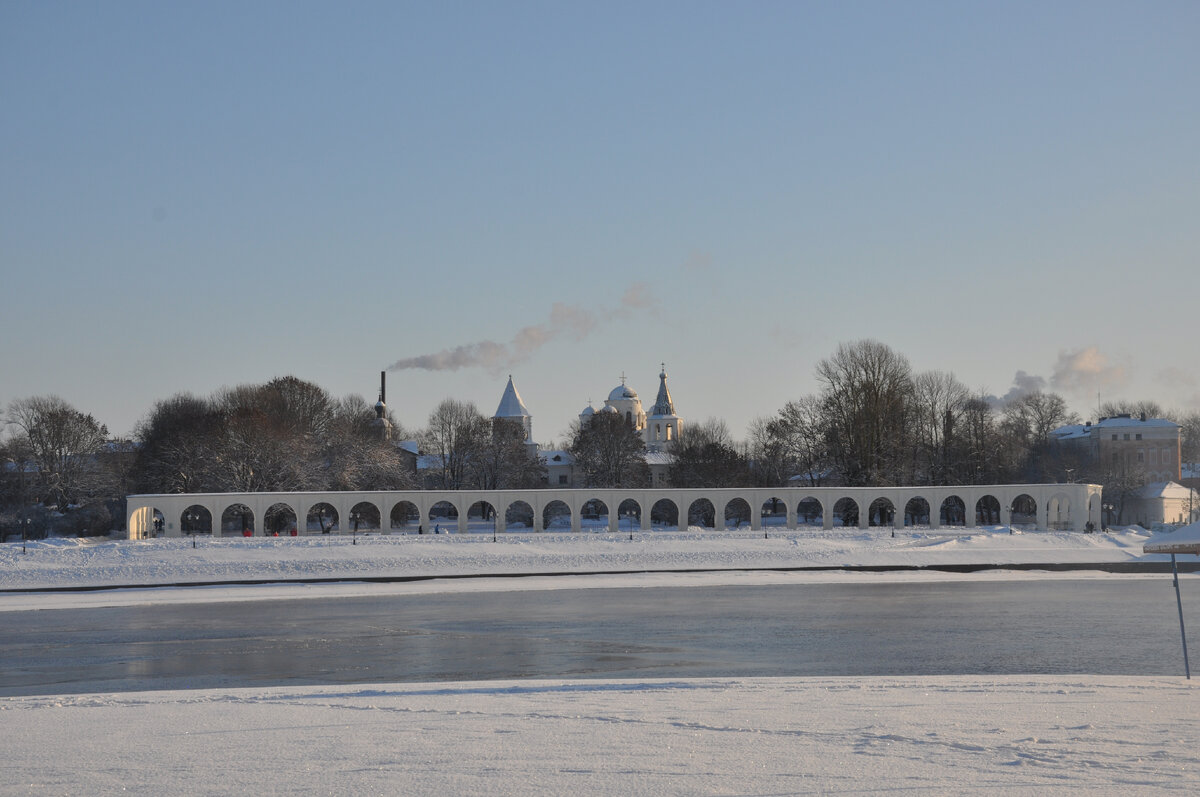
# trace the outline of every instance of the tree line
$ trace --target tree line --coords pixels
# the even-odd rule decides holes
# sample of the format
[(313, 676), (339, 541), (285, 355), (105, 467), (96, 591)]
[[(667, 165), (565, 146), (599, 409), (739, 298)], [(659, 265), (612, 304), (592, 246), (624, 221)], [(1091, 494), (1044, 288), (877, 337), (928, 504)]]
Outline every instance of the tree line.
[[(219, 391), (205, 398), (183, 393), (157, 402), (135, 427), (132, 441), (112, 441), (104, 424), (55, 396), (18, 399), (6, 408), (0, 452), (0, 529), (45, 533), (105, 533), (124, 524), (124, 495), (135, 493), (169, 493), (467, 488), (492, 489), (543, 487), (547, 470), (527, 444), (520, 424), (488, 418), (471, 403), (446, 398), (431, 413), (424, 428), (410, 434), (388, 413), (392, 441), (381, 436), (374, 407), (358, 395), (337, 399), (319, 386), (290, 376)], [(674, 445), (667, 475), (674, 486), (888, 485), (1024, 483), (1072, 480), (1103, 484), (1117, 501), (1141, 484), (1137, 474), (1111, 472), (1079, 450), (1053, 444), (1052, 430), (1080, 420), (1057, 393), (1032, 392), (1005, 403), (967, 387), (947, 371), (914, 372), (907, 358), (876, 340), (845, 342), (816, 366), (817, 392), (791, 400), (773, 414), (753, 420), (746, 441), (735, 441), (723, 420), (713, 418), (689, 424)], [(577, 481), (593, 487), (644, 487), (651, 482), (646, 447), (637, 431), (619, 414), (600, 411), (585, 423), (573, 423), (565, 447), (573, 459)], [(1174, 412), (1151, 402), (1106, 404), (1099, 413), (1167, 417), (1183, 425), (1183, 461), (1200, 462), (1200, 412)], [(421, 469), (393, 440), (416, 438), (424, 459)]]
[[(944, 371), (914, 372), (907, 358), (879, 341), (864, 340), (844, 343), (816, 366), (817, 392), (789, 401), (773, 415), (753, 419), (745, 442), (735, 443), (723, 421), (712, 418), (686, 426), (674, 450), (668, 478), (677, 487), (810, 485), (881, 486), (896, 485), (1042, 483), (1072, 480), (1103, 484), (1117, 505), (1145, 481), (1145, 473), (1115, 469), (1091, 456), (1087, 449), (1060, 445), (1051, 436), (1056, 428), (1081, 421), (1060, 394), (1034, 390), (1004, 403), (981, 390), (972, 391), (952, 374)], [(568, 449), (592, 486), (644, 486), (648, 481), (641, 438), (617, 417), (598, 412), (590, 423), (575, 426)], [(1182, 454), (1184, 462), (1200, 461), (1200, 412), (1170, 411), (1151, 401), (1110, 402), (1099, 407), (1101, 416), (1129, 415), (1170, 418), (1182, 426)]]

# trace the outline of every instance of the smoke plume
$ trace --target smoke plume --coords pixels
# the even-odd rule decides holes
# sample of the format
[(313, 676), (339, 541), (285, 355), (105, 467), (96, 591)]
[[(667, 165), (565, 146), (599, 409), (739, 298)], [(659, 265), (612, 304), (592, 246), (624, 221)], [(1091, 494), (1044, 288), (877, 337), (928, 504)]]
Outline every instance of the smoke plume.
[(1046, 381), (1043, 377), (1027, 373), (1023, 370), (1018, 370), (1014, 376), (1011, 388), (1002, 396), (988, 396), (986, 400), (995, 408), (1000, 409), (1012, 402), (1018, 400), (1028, 394), (1044, 390), (1046, 386)]
[(1049, 383), (1057, 390), (1076, 395), (1090, 395), (1099, 390), (1111, 390), (1124, 386), (1128, 381), (1125, 366), (1110, 364), (1108, 359), (1095, 345), (1077, 351), (1060, 353)]
[(392, 371), (419, 369), (435, 371), (456, 370), (463, 368), (480, 367), (495, 371), (513, 366), (527, 360), (546, 344), (562, 339), (578, 343), (590, 335), (604, 320), (628, 317), (637, 311), (651, 307), (654, 301), (647, 284), (638, 282), (632, 285), (625, 291), (617, 307), (596, 313), (579, 306), (555, 302), (552, 306), (549, 316), (544, 322), (522, 328), (506, 343), (489, 340), (466, 344), (432, 353), (399, 360), (387, 367)]
[(1052, 374), (1049, 379), (1020, 370), (1016, 372), (1011, 388), (1002, 396), (990, 396), (985, 400), (998, 409), (1031, 393), (1051, 388), (1073, 396), (1093, 396), (1098, 391), (1114, 390), (1125, 385), (1129, 379), (1125, 366), (1111, 364), (1106, 356), (1100, 352), (1097, 346), (1091, 346), (1082, 349), (1060, 353)]

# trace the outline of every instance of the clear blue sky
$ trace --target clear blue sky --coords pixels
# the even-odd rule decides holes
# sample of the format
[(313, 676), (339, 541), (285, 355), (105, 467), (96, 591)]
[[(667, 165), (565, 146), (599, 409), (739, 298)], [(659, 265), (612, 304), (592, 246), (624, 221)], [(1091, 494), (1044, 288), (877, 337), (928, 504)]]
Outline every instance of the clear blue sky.
[(396, 363), (491, 341), (489, 365), (448, 370), (404, 369), (389, 373), (389, 404), (407, 427), (420, 427), (437, 401), (452, 395), (493, 413), (510, 372), (532, 413), (538, 441), (558, 440), (590, 397), (598, 405), (624, 372), (649, 405), (665, 360), (679, 413), (692, 420), (722, 416), (740, 437), (748, 421), (814, 389), (813, 366), (841, 341), (875, 337), (909, 357), (915, 369), (951, 370), (969, 386), (1004, 395), (1019, 371), (1043, 379), (1086, 415), (1097, 398), (1151, 398), (1172, 406), (1200, 407), (1200, 318), (1200, 2), (869, 3), (29, 2), (0, 1), (0, 402), (55, 392), (125, 435), (159, 398), (293, 375), (373, 400), (380, 370)]

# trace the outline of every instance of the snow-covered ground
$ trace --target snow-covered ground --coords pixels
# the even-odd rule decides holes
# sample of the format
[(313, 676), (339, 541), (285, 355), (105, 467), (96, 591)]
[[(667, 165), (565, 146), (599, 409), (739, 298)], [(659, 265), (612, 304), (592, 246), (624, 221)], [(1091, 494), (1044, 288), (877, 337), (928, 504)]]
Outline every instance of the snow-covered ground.
[(1143, 558), (1142, 547), (1150, 533), (1137, 529), (1110, 533), (1022, 532), (1001, 528), (953, 532), (907, 531), (892, 537), (889, 530), (840, 529), (762, 532), (696, 533), (661, 532), (625, 534), (518, 533), (501, 535), (495, 543), (490, 535), (431, 535), (220, 538), (201, 537), (131, 541), (56, 539), (20, 544), (0, 545), (0, 590), (58, 586), (141, 585), (212, 581), (316, 578), (415, 577), (491, 574), (661, 570), (775, 568), (858, 565), (1022, 564), (1126, 562)]
[[(0, 698), (0, 723), (5, 739), (0, 795), (129, 792), (147, 794), (593, 794), (1062, 793), (1117, 794), (1200, 789), (1200, 699), (1189, 681), (1167, 677), (969, 675), (938, 677), (526, 681), (234, 689)], [(852, 564), (991, 564), (1131, 561), (1140, 558), (1147, 533), (1137, 530), (1108, 534), (974, 532), (960, 534), (819, 531), (749, 534), (540, 535), (405, 537), (226, 539), (81, 542), (66, 540), (0, 546), (0, 588), (300, 578), (717, 569), (725, 572), (438, 580), (399, 584), (275, 585), (0, 594), (0, 629), (6, 610), (307, 596), (327, 598), (367, 592), (628, 587), (786, 579), (866, 579), (1121, 578), (1093, 571), (1086, 574), (746, 573), (737, 569)]]
[(1200, 694), (1181, 679), (1082, 676), (966, 676), (934, 678), (540, 681), (378, 685), (364, 688), (304, 687), (0, 699), (0, 724), (6, 736), (0, 794), (426, 794), (431, 795), (628, 794), (651, 795), (738, 794), (1136, 794), (1171, 790), (1193, 795), (1200, 786)]

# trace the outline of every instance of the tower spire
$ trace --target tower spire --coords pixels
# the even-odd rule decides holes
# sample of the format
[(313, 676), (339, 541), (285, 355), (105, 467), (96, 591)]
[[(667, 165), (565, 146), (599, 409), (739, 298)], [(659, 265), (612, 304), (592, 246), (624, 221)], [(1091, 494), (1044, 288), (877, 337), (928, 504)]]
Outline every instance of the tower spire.
[(675, 410), (671, 396), (666, 382), (667, 376), (665, 370), (665, 363), (663, 363), (660, 375), (660, 384), (655, 403), (650, 414), (654, 416), (675, 416)]

